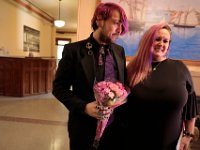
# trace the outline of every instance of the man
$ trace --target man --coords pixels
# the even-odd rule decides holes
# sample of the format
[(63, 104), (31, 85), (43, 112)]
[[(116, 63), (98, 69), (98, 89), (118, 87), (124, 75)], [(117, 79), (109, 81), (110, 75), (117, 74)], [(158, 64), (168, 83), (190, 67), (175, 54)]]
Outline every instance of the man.
[[(125, 61), (125, 56), (124, 49), (120, 46), (114, 43), (113, 42), (117, 39), (119, 35), (122, 35), (127, 32), (128, 28), (127, 18), (124, 11), (121, 7), (116, 4), (112, 3), (100, 3), (97, 7), (94, 13), (91, 24), (94, 31), (93, 31), (88, 39), (65, 45), (64, 48), (62, 58), (59, 63), (55, 79), (53, 83), (53, 94), (60, 102), (64, 104), (69, 111), (68, 129), (70, 141), (70, 150), (91, 150), (93, 143), (96, 131), (97, 119), (98, 121), (99, 117), (105, 116), (111, 111), (107, 107), (100, 109), (97, 105), (94, 95), (93, 91), (93, 87), (94, 83), (100, 81), (105, 80), (106, 69), (111, 71), (112, 77), (124, 84), (125, 80), (125, 74), (126, 70)], [(112, 59), (111, 65), (111, 69), (106, 67), (106, 56), (109, 53)], [(99, 50), (101, 46), (110, 51), (108, 52)], [(101, 111), (101, 116), (99, 116), (99, 111)]]

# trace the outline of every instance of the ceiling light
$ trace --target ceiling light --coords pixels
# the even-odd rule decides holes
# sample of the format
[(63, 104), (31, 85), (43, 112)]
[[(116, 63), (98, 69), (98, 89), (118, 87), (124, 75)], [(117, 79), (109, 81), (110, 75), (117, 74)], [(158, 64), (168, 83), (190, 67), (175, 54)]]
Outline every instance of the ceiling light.
[(64, 26), (65, 25), (65, 21), (61, 20), (60, 17), (60, 4), (61, 0), (59, 0), (59, 19), (54, 21), (54, 25), (59, 28)]

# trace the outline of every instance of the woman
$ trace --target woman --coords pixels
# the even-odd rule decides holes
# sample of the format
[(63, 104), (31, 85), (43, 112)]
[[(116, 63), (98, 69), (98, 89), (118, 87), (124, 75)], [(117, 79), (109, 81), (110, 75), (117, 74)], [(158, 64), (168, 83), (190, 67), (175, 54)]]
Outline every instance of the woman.
[(195, 122), (195, 118), (197, 114), (197, 106), (196, 97), (190, 73), (185, 65), (179, 60), (175, 60), (168, 58), (169, 48), (171, 40), (171, 28), (166, 24), (156, 24), (149, 28), (144, 34), (140, 41), (136, 56), (130, 61), (127, 67), (128, 83), (131, 89), (131, 92), (128, 98), (128, 102), (121, 107), (126, 114), (122, 114), (125, 120), (125, 131), (124, 133), (125, 137), (135, 137), (133, 138), (123, 138), (125, 143), (124, 149), (128, 149), (130, 147), (139, 147), (140, 150), (175, 150), (181, 133), (183, 130), (183, 136), (181, 137), (179, 150), (186, 150), (193, 135)]

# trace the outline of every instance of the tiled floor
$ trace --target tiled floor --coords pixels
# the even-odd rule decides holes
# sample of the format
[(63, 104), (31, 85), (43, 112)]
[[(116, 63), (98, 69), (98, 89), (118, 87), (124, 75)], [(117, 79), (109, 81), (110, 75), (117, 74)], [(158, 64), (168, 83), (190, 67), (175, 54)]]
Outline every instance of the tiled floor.
[[(10, 97), (6, 97), (0, 96), (0, 150), (69, 150), (68, 138), (67, 129), (68, 112), (66, 108), (50, 94), (45, 94), (43, 95), (26, 97), (20, 98)], [(191, 143), (191, 150), (200, 150), (200, 139), (197, 141)]]
[(45, 95), (18, 98), (4, 97), (0, 97), (0, 150), (69, 150), (68, 146), (67, 123), (67, 109), (50, 94)]

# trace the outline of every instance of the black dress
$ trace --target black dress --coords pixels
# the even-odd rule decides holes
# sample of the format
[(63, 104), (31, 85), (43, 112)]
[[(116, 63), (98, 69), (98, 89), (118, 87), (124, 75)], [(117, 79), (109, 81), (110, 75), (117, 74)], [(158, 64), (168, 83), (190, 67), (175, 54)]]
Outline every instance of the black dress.
[(138, 147), (141, 150), (175, 150), (176, 146), (182, 127), (183, 123), (183, 119), (189, 120), (197, 115), (197, 105), (195, 93), (192, 81), (191, 76), (187, 68), (181, 61), (169, 59), (167, 59), (160, 63), (161, 64), (155, 63), (151, 64), (153, 68), (157, 66), (156, 70), (151, 72), (147, 79), (141, 83), (137, 84), (132, 90), (128, 98), (128, 102), (119, 108), (123, 111), (121, 111), (122, 119), (125, 124), (123, 125), (123, 129), (121, 137), (121, 146), (123, 142), (123, 149), (134, 149)]

